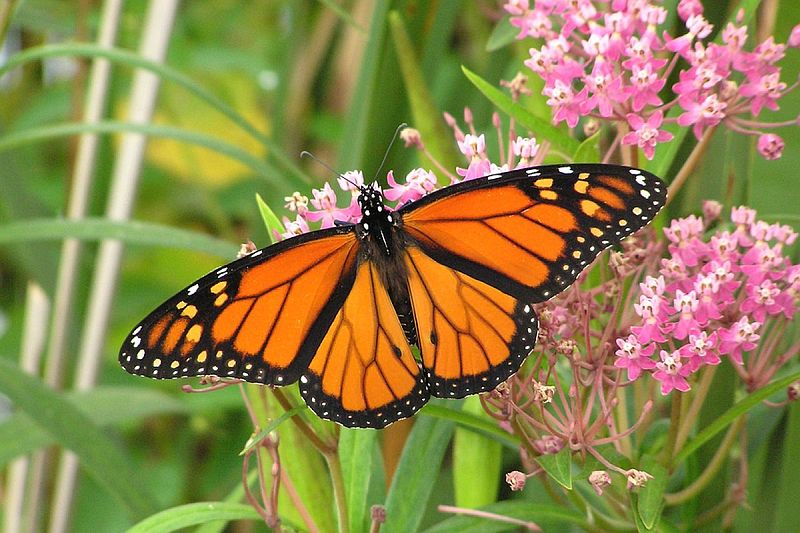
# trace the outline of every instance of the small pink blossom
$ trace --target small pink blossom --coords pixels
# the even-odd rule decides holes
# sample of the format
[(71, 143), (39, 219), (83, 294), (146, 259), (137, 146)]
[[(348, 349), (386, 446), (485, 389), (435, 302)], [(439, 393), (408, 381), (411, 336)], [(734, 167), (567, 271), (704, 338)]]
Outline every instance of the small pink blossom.
[(757, 143), (757, 148), (759, 152), (765, 159), (770, 160), (779, 159), (782, 155), (785, 146), (783, 140), (780, 136), (770, 133), (759, 135)]
[(530, 166), (540, 147), (535, 138), (526, 138), (519, 136), (516, 139), (512, 141), (512, 150), (515, 156), (519, 157), (520, 159), (515, 168), (529, 167)]
[(742, 352), (752, 351), (757, 345), (756, 342), (760, 337), (756, 332), (761, 324), (758, 322), (750, 322), (747, 316), (743, 316), (729, 328), (724, 328), (720, 330), (718, 335), (720, 340), (719, 349), (720, 353), (724, 355), (729, 355), (736, 363), (741, 365), (743, 363)]
[(655, 368), (656, 362), (650, 358), (655, 349), (655, 344), (650, 344), (643, 348), (635, 335), (630, 335), (625, 339), (617, 338), (616, 343), (619, 349), (614, 353), (618, 356), (614, 363), (615, 367), (627, 370), (627, 378), (632, 381), (637, 379), (641, 375), (643, 371)]
[(388, 173), (387, 178), (389, 189), (384, 191), (384, 195), (388, 201), (396, 201), (400, 205), (417, 200), (429, 192), (435, 189), (438, 180), (432, 171), (427, 171), (421, 168), (417, 168), (408, 173), (405, 179), (405, 183), (400, 184), (395, 181), (392, 170)]
[(788, 46), (794, 48), (800, 47), (800, 24), (796, 24), (793, 28), (787, 43)]
[(661, 349), (660, 354), (661, 361), (655, 364), (657, 370), (653, 373), (653, 377), (661, 383), (661, 391), (662, 395), (667, 395), (673, 390), (677, 390), (682, 392), (686, 392), (691, 389), (686, 378), (691, 372), (691, 368), (683, 364), (681, 360), (681, 355), (679, 351), (669, 352)]
[(672, 139), (673, 135), (667, 131), (658, 129), (661, 125), (663, 120), (663, 114), (660, 110), (652, 114), (646, 121), (636, 114), (628, 114), (627, 119), (629, 124), (633, 130), (622, 138), (622, 144), (634, 145), (638, 145), (648, 159), (653, 159), (656, 144), (660, 142), (665, 142)]

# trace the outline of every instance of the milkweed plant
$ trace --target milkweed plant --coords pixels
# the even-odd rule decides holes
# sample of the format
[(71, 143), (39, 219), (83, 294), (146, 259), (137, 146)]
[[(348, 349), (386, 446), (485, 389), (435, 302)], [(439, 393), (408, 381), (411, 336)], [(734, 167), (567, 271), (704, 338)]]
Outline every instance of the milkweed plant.
[[(664, 504), (670, 509), (704, 492), (717, 477), (730, 470), (726, 496), (701, 518), (729, 525), (738, 507), (747, 504), (747, 413), (740, 409), (720, 423), (718, 434), (702, 434), (702, 413), (724, 368), (731, 368), (737, 384), (731, 394), (771, 408), (780, 408), (800, 397), (800, 382), (790, 379), (778, 394), (775, 383), (792, 372), (800, 347), (792, 321), (800, 306), (800, 269), (789, 253), (798, 236), (790, 226), (761, 220), (754, 209), (707, 200), (697, 207), (697, 213), (646, 227), (601, 258), (561, 295), (538, 306), (540, 329), (538, 344), (521, 371), (496, 389), (479, 397), (486, 416), (519, 442), (520, 469), (509, 470), (504, 477), (510, 491), (522, 491), (531, 478), (553, 478), (591, 519), (585, 527), (603, 530), (642, 520), (654, 528)], [(700, 0), (680, 0), (676, 8), (683, 30), (675, 35), (661, 29), (671, 13), (657, 2), (641, 0), (511, 0), (500, 4), (519, 40), (531, 47), (522, 69), (513, 79), (501, 83), (516, 103), (530, 94), (529, 78), (537, 77), (555, 124), (563, 123), (578, 135), (603, 134), (602, 162), (641, 164), (674, 140), (676, 128), (689, 130), (697, 142), (672, 181), (669, 194), (674, 198), (696, 167), (712, 134), (721, 127), (753, 139), (758, 154), (767, 161), (780, 158), (785, 147), (779, 130), (797, 126), (797, 120), (771, 122), (763, 116), (779, 108), (780, 99), (797, 88), (798, 81), (784, 81), (780, 64), (788, 49), (800, 47), (800, 24), (784, 44), (769, 37), (755, 44), (741, 12), (717, 32), (705, 17)], [(462, 127), (450, 113), (443, 114), (465, 163), (451, 170), (426, 149), (424, 137), (412, 127), (399, 134), (406, 147), (424, 153), (433, 168), (415, 168), (399, 180), (389, 170), (383, 194), (390, 205), (403, 206), (446, 184), (563, 159), (546, 141), (538, 142), (534, 132), (494, 112), (491, 133), (479, 132), (470, 109), (465, 108)], [(306, 196), (298, 191), (285, 199), (291, 217), (283, 216), (283, 231), (273, 229), (276, 240), (361, 218), (356, 196), (365, 179), (361, 171), (350, 171)], [(686, 470), (686, 456), (710, 440), (718, 445), (689, 475)], [(441, 508), (534, 528), (539, 526), (494, 512)], [(563, 469), (576, 468), (575, 481), (591, 489), (596, 498), (567, 485)], [(373, 509), (373, 521), (387, 518), (381, 509)]]

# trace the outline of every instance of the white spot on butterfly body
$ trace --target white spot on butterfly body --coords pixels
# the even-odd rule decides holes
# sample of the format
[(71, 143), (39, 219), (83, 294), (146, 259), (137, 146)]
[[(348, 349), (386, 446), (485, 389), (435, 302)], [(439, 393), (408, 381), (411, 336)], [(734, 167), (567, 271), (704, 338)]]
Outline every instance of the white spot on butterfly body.
[(199, 288), (199, 284), (195, 284), (193, 285), (187, 289), (187, 294), (191, 296), (192, 295), (196, 293)]
[(249, 255), (252, 257), (256, 257), (262, 254), (263, 252), (263, 250), (258, 250)]
[(646, 199), (649, 199), (651, 195), (649, 191), (647, 190), (642, 190), (641, 192), (640, 190), (640, 195)]
[(487, 176), (488, 181), (489, 180), (493, 180), (501, 177), (501, 175), (499, 174), (494, 174)]
[(300, 378), (300, 382), (304, 384), (306, 384), (308, 383), (308, 379), (307, 376), (303, 375)]
[(570, 174), (574, 172), (570, 166), (565, 166), (563, 167), (559, 167), (558, 170), (561, 173), (566, 174)]
[(541, 173), (540, 172), (539, 168), (529, 168), (531, 169), (527, 169), (526, 172), (529, 176), (537, 176)]
[(142, 326), (140, 325), (135, 328), (135, 330), (131, 333), (134, 335), (138, 335), (138, 333), (142, 330)]
[(629, 172), (634, 175), (640, 175), (641, 173), (641, 171), (637, 169), (629, 169)]
[(131, 339), (131, 343), (134, 347), (138, 347), (141, 341), (141, 338), (137, 336), (135, 336)]
[(140, 360), (144, 358), (145, 353), (146, 352), (142, 349), (138, 351), (136, 355), (136, 358)]
[(636, 182), (640, 185), (644, 186), (646, 183), (645, 177), (640, 175), (636, 178)]

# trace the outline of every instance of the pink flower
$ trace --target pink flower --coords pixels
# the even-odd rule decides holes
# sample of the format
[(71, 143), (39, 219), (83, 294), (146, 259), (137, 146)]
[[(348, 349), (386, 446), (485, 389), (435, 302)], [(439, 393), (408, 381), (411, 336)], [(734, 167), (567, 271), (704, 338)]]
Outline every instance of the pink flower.
[(762, 325), (758, 322), (750, 322), (747, 316), (743, 316), (729, 328), (724, 328), (719, 331), (718, 336), (720, 341), (719, 348), (719, 352), (724, 355), (730, 355), (733, 360), (740, 365), (743, 363), (742, 352), (753, 350), (757, 346), (756, 342), (761, 336), (754, 332)]
[(663, 114), (660, 110), (652, 114), (646, 121), (640, 116), (636, 114), (628, 114), (627, 119), (629, 124), (633, 130), (622, 138), (622, 144), (633, 145), (638, 145), (649, 160), (653, 159), (656, 144), (660, 142), (665, 142), (672, 139), (673, 135), (667, 131), (658, 129), (661, 125), (663, 120)]
[(302, 234), (310, 231), (309, 227), (306, 221), (301, 215), (297, 215), (294, 221), (292, 221), (286, 217), (282, 217), (282, 220), (285, 231), (286, 232), (278, 234), (279, 240), (282, 240)]
[(309, 202), (316, 210), (308, 210), (304, 217), (309, 221), (317, 222), (321, 220), (321, 228), (326, 228), (334, 226), (334, 220), (350, 222), (355, 215), (353, 203), (355, 203), (355, 209), (359, 208), (357, 202), (353, 202), (349, 207), (343, 209), (337, 207), (337, 199), (336, 194), (331, 187), (329, 183), (325, 183), (322, 189), (312, 189), (313, 199)]
[(531, 165), (533, 159), (537, 153), (540, 147), (535, 138), (526, 138), (519, 136), (511, 142), (514, 155), (520, 158), (515, 168), (523, 168)]
[(782, 92), (787, 88), (786, 84), (780, 81), (780, 72), (773, 72), (748, 81), (741, 86), (739, 93), (743, 96), (751, 98), (750, 104), (751, 110), (754, 115), (758, 115), (763, 107), (776, 111), (779, 107), (776, 102), (782, 96)]
[(794, 26), (792, 30), (789, 38), (787, 42), (787, 46), (795, 48), (800, 47), (800, 23), (799, 25)]
[(682, 340), (688, 337), (690, 331), (697, 329), (699, 325), (694, 316), (698, 305), (698, 301), (694, 291), (684, 293), (678, 288), (673, 304), (673, 307), (678, 314), (678, 321), (671, 334), (677, 339)]
[(614, 353), (618, 356), (614, 363), (614, 367), (627, 369), (627, 378), (631, 381), (635, 380), (641, 375), (644, 370), (650, 370), (655, 368), (656, 362), (650, 358), (655, 349), (655, 344), (650, 344), (643, 348), (639, 342), (635, 335), (630, 335), (625, 339), (620, 338), (616, 339), (616, 343), (619, 349)]
[(303, 216), (308, 212), (308, 205), (309, 201), (308, 197), (304, 196), (299, 192), (294, 192), (291, 196), (283, 198), (286, 202), (284, 206), (291, 211)]
[(547, 104), (554, 108), (553, 122), (557, 123), (563, 120), (567, 122), (568, 126), (572, 127), (576, 126), (580, 117), (580, 110), (582, 102), (586, 100), (587, 89), (583, 89), (579, 93), (575, 94), (570, 84), (565, 83), (557, 78), (552, 86), (546, 86), (542, 92), (549, 97)]
[(662, 342), (666, 341), (665, 333), (669, 333), (672, 325), (667, 323), (667, 318), (666, 305), (662, 305), (662, 298), (657, 296), (650, 298), (642, 294), (638, 303), (633, 305), (637, 314), (643, 319), (641, 326), (632, 326), (631, 331), (636, 337), (639, 343), (644, 345), (651, 341)]
[(690, 367), (682, 363), (680, 351), (668, 352), (661, 349), (660, 354), (661, 361), (656, 364), (656, 371), (652, 373), (654, 378), (661, 382), (661, 391), (662, 395), (667, 395), (673, 390), (677, 390), (685, 392), (691, 389), (686, 378), (691, 372)]
[(768, 315), (775, 315), (784, 313), (787, 318), (791, 319), (794, 312), (794, 304), (788, 294), (783, 293), (775, 283), (769, 279), (765, 279), (759, 285), (750, 284), (745, 288), (748, 296), (741, 305), (740, 309), (744, 313), (749, 313), (758, 321), (763, 323)]
[(757, 142), (757, 148), (760, 154), (767, 160), (774, 160), (780, 158), (784, 149), (784, 141), (780, 136), (770, 133), (760, 135)]
[(725, 117), (725, 110), (728, 104), (719, 100), (716, 94), (710, 94), (701, 101), (697, 99), (686, 99), (678, 102), (687, 111), (678, 117), (678, 124), (685, 127), (693, 124), (693, 132), (699, 140), (705, 127), (718, 125)]
[(721, 361), (715, 350), (717, 342), (717, 333), (713, 331), (710, 335), (705, 331), (689, 335), (689, 343), (680, 348), (681, 356), (688, 359), (686, 366), (689, 367), (691, 372), (695, 372), (703, 366), (708, 365), (718, 365)]
[(337, 181), (340, 187), (343, 191), (348, 191), (357, 195), (360, 191), (360, 187), (364, 187), (364, 177), (362, 171), (348, 171), (337, 177)]
[(384, 191), (384, 196), (390, 201), (397, 201), (399, 206), (408, 202), (417, 200), (429, 192), (435, 189), (438, 180), (432, 171), (427, 171), (421, 168), (417, 168), (408, 173), (404, 184), (399, 184), (395, 181), (392, 170), (387, 174), (387, 181), (390, 187), (388, 190)]

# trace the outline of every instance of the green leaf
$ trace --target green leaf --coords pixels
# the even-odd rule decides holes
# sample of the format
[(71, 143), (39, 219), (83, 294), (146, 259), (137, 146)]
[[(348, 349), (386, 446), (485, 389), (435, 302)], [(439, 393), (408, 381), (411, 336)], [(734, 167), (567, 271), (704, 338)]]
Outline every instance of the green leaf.
[(535, 457), (536, 462), (545, 470), (550, 477), (568, 490), (572, 490), (571, 459), (571, 450), (566, 445), (557, 454), (546, 454)]
[(737, 403), (713, 422), (707, 426), (691, 440), (684, 447), (674, 458), (673, 464), (679, 464), (692, 454), (699, 448), (723, 430), (734, 421), (773, 394), (787, 387), (800, 378), (800, 370), (782, 378), (756, 391)]
[(18, 410), (24, 412), (59, 444), (77, 455), (83, 468), (121, 504), (132, 518), (139, 519), (150, 514), (156, 509), (155, 501), (143, 481), (140, 473), (133, 465), (133, 461), (97, 426), (82, 412), (62, 394), (56, 393), (34, 377), (27, 374), (7, 359), (0, 358), (0, 391), (7, 395)]
[(444, 455), (453, 433), (454, 424), (448, 421), (425, 417), (418, 417), (403, 450), (386, 499), (386, 508), (387, 520), (381, 528), (381, 533), (406, 532), (417, 531), (423, 517), (422, 511), (426, 506), (434, 487), (435, 482), (439, 474)]
[(349, 529), (350, 533), (359, 533), (369, 529), (367, 505), (367, 497), (373, 470), (373, 451), (377, 442), (377, 433), (373, 430), (351, 429), (342, 428), (339, 438), (339, 444), (338, 449), (344, 481), (347, 506)]
[(164, 533), (171, 532), (176, 530), (217, 520), (261, 520), (260, 516), (252, 506), (237, 503), (215, 502), (199, 502), (178, 506), (162, 511), (143, 520), (129, 529), (127, 533)]
[[(482, 511), (526, 522), (534, 522), (539, 525), (546, 524), (553, 526), (552, 531), (561, 530), (565, 531), (569, 530), (565, 525), (572, 524), (584, 530), (589, 531), (593, 530), (593, 526), (589, 524), (581, 513), (567, 509), (562, 506), (538, 504), (525, 500), (513, 500), (500, 502), (478, 509)], [(475, 516), (457, 515), (446, 519), (430, 528), (425, 530), (425, 533), (488, 533), (523, 529), (518, 526), (503, 522)]]
[(284, 174), (267, 162), (236, 146), (212, 136), (175, 127), (160, 125), (131, 123), (112, 121), (102, 121), (95, 123), (62, 123), (27, 129), (5, 135), (0, 138), (0, 152), (9, 150), (35, 142), (87, 133), (138, 133), (149, 136), (171, 139), (204, 147), (225, 155), (250, 168), (255, 175), (268, 179), (273, 183), (289, 187), (294, 183), (287, 180)]
[(637, 510), (643, 524), (648, 530), (652, 530), (658, 524), (664, 504), (664, 492), (669, 478), (669, 474), (665, 468), (651, 455), (646, 455), (642, 458), (640, 469), (653, 476), (638, 492), (637, 503)]
[(599, 144), (601, 131), (597, 131), (597, 132), (583, 141), (575, 152), (572, 159), (576, 163), (595, 163), (600, 162), (600, 151)]
[(520, 442), (518, 438), (509, 434), (503, 430), (494, 422), (478, 416), (451, 408), (436, 404), (429, 403), (419, 412), (423, 415), (440, 418), (456, 422), (459, 426), (476, 433), (492, 439), (508, 448), (516, 452), (519, 448)]
[[(168, 395), (149, 389), (134, 387), (99, 387), (88, 391), (64, 393), (67, 399), (90, 418), (94, 424), (101, 426), (139, 419), (159, 414), (186, 413), (192, 412), (192, 407), (186, 402), (180, 401)], [(0, 423), (0, 467), (5, 465), (14, 458), (34, 451), (54, 443), (54, 438), (22, 411), (15, 413)]]
[(377, 2), (372, 13), (367, 42), (363, 46), (364, 52), (355, 86), (355, 91), (351, 98), (351, 105), (344, 129), (347, 133), (347, 149), (340, 150), (337, 168), (351, 169), (358, 168), (363, 165), (366, 145), (369, 140), (370, 113), (374, 104), (373, 96), (379, 83), (384, 83), (378, 79), (380, 63), (384, 49), (382, 45), (386, 28), (386, 18), (390, 2)]
[[(389, 15), (389, 23), (407, 95), (413, 118), (413, 127), (417, 129), (425, 141), (425, 145), (434, 158), (447, 168), (455, 168), (459, 159), (457, 155), (451, 135), (446, 128), (438, 108), (434, 102), (424, 78), (410, 38), (398, 12), (392, 11)], [(440, 175), (440, 179), (447, 178)]]
[(207, 253), (230, 261), (237, 253), (237, 245), (197, 232), (179, 229), (167, 226), (135, 221), (116, 221), (100, 218), (88, 218), (79, 220), (55, 219), (31, 219), (0, 225), (0, 245), (72, 238), (93, 241), (108, 239), (114, 239), (134, 245), (159, 246), (176, 249), (183, 249)]
[(510, 16), (505, 16), (495, 26), (487, 43), (486, 48), (486, 52), (493, 52), (502, 48), (512, 43), (520, 32), (519, 29), (513, 26), (510, 21)]
[(539, 142), (544, 140), (549, 141), (553, 149), (568, 157), (577, 151), (579, 143), (557, 127), (537, 117), (494, 86), (466, 68), (462, 66), (462, 70), (468, 79), (497, 107), (513, 118), (522, 126), (530, 130)]
[(281, 424), (293, 416), (307, 409), (307, 405), (300, 405), (284, 412), (278, 417), (271, 421), (265, 428), (260, 430), (257, 434), (249, 438), (245, 447), (239, 454), (240, 456), (245, 454), (252, 450), (256, 446), (268, 435), (276, 429)]
[[(453, 473), (453, 479), (455, 495), (455, 505), (459, 507), (475, 508), (491, 504), (497, 501), (499, 483), (502, 478), (501, 472), (502, 447), (499, 442), (464, 428), (456, 428), (452, 451)], [(483, 410), (479, 397), (475, 395), (467, 397), (463, 403), (462, 411), (469, 413), (490, 422), (489, 417)]]
[(279, 234), (285, 232), (285, 228), (275, 213), (262, 198), (257, 192), (256, 196), (256, 200), (262, 220), (264, 223), (271, 243), (276, 243), (275, 232)]
[(269, 156), (275, 159), (288, 174), (288, 179), (296, 189), (310, 181), (292, 158), (285, 155), (279, 146), (218, 97), (180, 72), (167, 65), (151, 61), (133, 52), (119, 49), (103, 47), (91, 44), (70, 44), (49, 45), (31, 48), (12, 55), (0, 68), (0, 77), (9, 71), (28, 62), (62, 56), (71, 56), (103, 58), (115, 63), (151, 71), (163, 80), (175, 83), (209, 105), (209, 107), (221, 113), (242, 129), (267, 147)]

